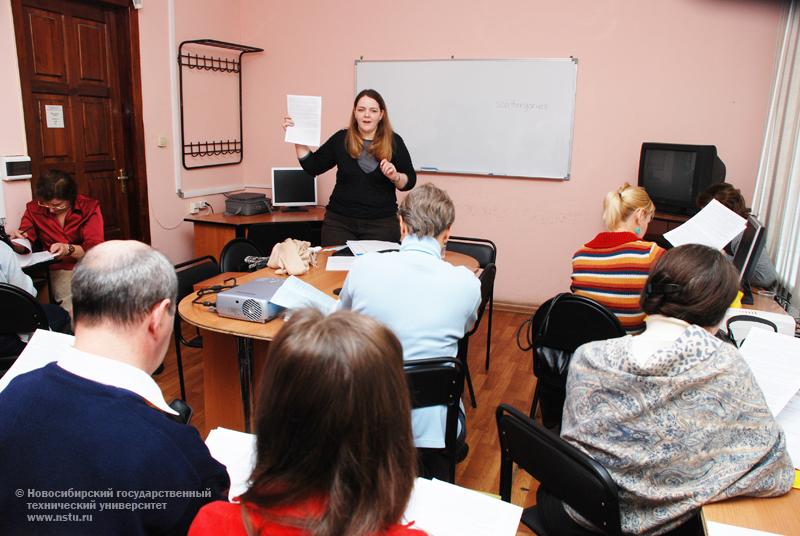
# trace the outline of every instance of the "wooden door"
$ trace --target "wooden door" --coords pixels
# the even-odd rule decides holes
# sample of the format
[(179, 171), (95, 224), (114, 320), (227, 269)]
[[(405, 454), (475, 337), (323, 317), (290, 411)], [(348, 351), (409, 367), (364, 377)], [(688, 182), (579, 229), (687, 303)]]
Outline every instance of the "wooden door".
[[(74, 174), (80, 193), (99, 200), (104, 220), (106, 239), (133, 238), (149, 241), (149, 230), (138, 213), (143, 210), (146, 215), (146, 182), (143, 169), (137, 169), (134, 131), (130, 115), (130, 101), (137, 88), (132, 88), (131, 68), (139, 69), (131, 63), (131, 44), (126, 22), (130, 20), (130, 8), (103, 2), (87, 3), (75, 0), (13, 0), (28, 147), (34, 168), (33, 187), (38, 176), (47, 169), (59, 169)], [(119, 180), (124, 176), (130, 177), (127, 181)]]

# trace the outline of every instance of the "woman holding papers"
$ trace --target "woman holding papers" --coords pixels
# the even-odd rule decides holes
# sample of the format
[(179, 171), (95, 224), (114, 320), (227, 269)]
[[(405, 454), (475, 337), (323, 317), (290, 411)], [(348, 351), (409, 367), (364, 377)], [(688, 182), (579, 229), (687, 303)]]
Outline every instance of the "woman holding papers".
[[(10, 233), (12, 238), (26, 238), (32, 243), (38, 240), (44, 249), (54, 254), (58, 261), (50, 267), (54, 298), (72, 315), (70, 288), (73, 268), (77, 262), (92, 247), (104, 241), (104, 230), (103, 221), (98, 201), (77, 193), (77, 184), (70, 174), (56, 170), (49, 170), (39, 177), (36, 186), (36, 200), (29, 202), (22, 217), (19, 229)], [(15, 246), (16, 251), (23, 253), (26, 249)]]
[[(644, 334), (584, 344), (575, 352), (569, 368), (561, 436), (604, 466), (619, 488), (622, 530), (626, 534), (661, 534), (686, 522), (704, 504), (738, 496), (776, 496), (789, 492), (794, 478), (793, 464), (786, 450), (785, 435), (773, 418), (753, 374), (736, 347), (713, 337), (738, 289), (736, 270), (720, 251), (701, 245), (684, 245), (666, 252), (649, 275), (640, 303), (648, 316)], [(536, 503), (543, 522), (560, 534), (591, 534), (590, 525), (575, 512), (540, 488)]]
[[(711, 186), (699, 195), (697, 199), (698, 208), (704, 208), (711, 200), (715, 199), (740, 216), (746, 219), (750, 213), (746, 206), (745, 201), (739, 189), (728, 183), (719, 183)], [(768, 289), (776, 284), (778, 275), (766, 249), (761, 252), (756, 266), (750, 278), (749, 283), (755, 286)], [(743, 233), (731, 241), (729, 245), (731, 254), (735, 255), (742, 238)]]
[(425, 533), (400, 523), (413, 487), (416, 470), (415, 449), (412, 441), (409, 394), (402, 366), (402, 348), (396, 337), (381, 323), (356, 313), (338, 312), (326, 317), (317, 310), (296, 311), (271, 344), (259, 388), (256, 422), (256, 458), (249, 490), (242, 495), (239, 503), (214, 502), (200, 510), (189, 532), (190, 536), (214, 535), (373, 536), (425, 535)]
[[(406, 191), (412, 189), (416, 182), (416, 176), (409, 153), (401, 137), (393, 132), (384, 100), (376, 90), (364, 89), (356, 96), (348, 128), (336, 132), (314, 153), (305, 145), (295, 145), (296, 154), (303, 169), (313, 175), (319, 175), (337, 166), (336, 183), (328, 204), (322, 230), (321, 240), (323, 245), (343, 245), (348, 240), (378, 240), (399, 242), (400, 234), (397, 212), (396, 190)], [(291, 117), (284, 117), (283, 129), (295, 125)]]
[(644, 188), (631, 186), (626, 182), (622, 187), (605, 195), (603, 218), (608, 230), (600, 233), (576, 252), (572, 259), (572, 281), (571, 290), (576, 294), (587, 297), (601, 304), (614, 313), (628, 333), (635, 334), (644, 330), (644, 314), (639, 303), (639, 296), (652, 266), (664, 252), (663, 248), (654, 243), (642, 239), (655, 212), (655, 207)]

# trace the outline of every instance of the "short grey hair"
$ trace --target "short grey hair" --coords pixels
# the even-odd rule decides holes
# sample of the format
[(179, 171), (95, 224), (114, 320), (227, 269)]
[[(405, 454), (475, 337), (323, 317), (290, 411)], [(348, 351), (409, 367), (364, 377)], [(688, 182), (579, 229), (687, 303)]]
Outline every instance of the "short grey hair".
[(140, 242), (134, 241), (113, 241), (102, 243), (89, 250), (74, 270), (72, 281), (73, 314), (76, 322), (92, 324), (108, 321), (120, 325), (130, 325), (139, 321), (157, 304), (165, 299), (171, 300), (170, 313), (174, 315), (177, 295), (177, 276), (174, 268), (163, 254)]
[(435, 237), (451, 227), (455, 218), (455, 210), (453, 202), (445, 190), (439, 188), (431, 183), (425, 183), (411, 191), (401, 202), (399, 208), (399, 213), (408, 228), (409, 233), (420, 237), (431, 236)]

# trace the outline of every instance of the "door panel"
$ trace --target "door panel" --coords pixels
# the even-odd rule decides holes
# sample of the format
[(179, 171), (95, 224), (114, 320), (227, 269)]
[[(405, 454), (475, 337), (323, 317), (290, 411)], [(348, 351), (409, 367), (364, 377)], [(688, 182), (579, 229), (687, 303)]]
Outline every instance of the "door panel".
[(65, 44), (64, 15), (41, 9), (32, 8), (27, 10), (27, 23), (30, 33), (29, 45), (32, 51), (32, 74), (36, 80), (46, 82), (65, 83), (67, 78), (66, 56), (64, 52)]

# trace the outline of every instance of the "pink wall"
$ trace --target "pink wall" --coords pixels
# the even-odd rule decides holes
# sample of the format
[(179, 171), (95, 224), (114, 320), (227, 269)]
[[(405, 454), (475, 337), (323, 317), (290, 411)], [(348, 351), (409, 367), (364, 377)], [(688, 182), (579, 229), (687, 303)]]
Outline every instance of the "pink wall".
[[(181, 199), (175, 192), (175, 146), (180, 144), (180, 137), (173, 136), (173, 92), (170, 80), (170, 72), (176, 64), (169, 43), (169, 4), (174, 1), (175, 45), (185, 40), (209, 38), (233, 42), (240, 42), (240, 2), (236, 0), (203, 0), (202, 5), (194, 0), (147, 1), (139, 12), (144, 120), (152, 244), (163, 251), (176, 263), (192, 257), (192, 225), (181, 221), (189, 211), (190, 201), (209, 200), (217, 211), (225, 210), (222, 195), (208, 195), (192, 199)], [(210, 73), (210, 82), (201, 86), (193, 84), (187, 98), (186, 109), (203, 110), (210, 114), (194, 124), (201, 133), (213, 136), (217, 131), (208, 124), (219, 124), (226, 137), (230, 131), (230, 118), (235, 108), (215, 103), (215, 89), (221, 89), (230, 97), (229, 86), (215, 73)], [(183, 191), (199, 190), (224, 186), (238, 187), (243, 183), (241, 166), (224, 166), (206, 169), (192, 170), (180, 169)], [(157, 147), (157, 139), (162, 136), (169, 140), (166, 148)], [(188, 76), (195, 82), (203, 73), (193, 72)]]
[[(243, 0), (243, 40), (264, 47), (266, 56), (245, 80), (245, 109), (254, 119), (247, 124), (246, 138), (263, 140), (263, 150), (246, 158), (245, 176), (265, 176), (270, 166), (295, 164), (292, 148), (283, 142), (279, 124), (287, 93), (323, 95), (323, 137), (346, 124), (354, 90), (354, 60), (363, 55), (365, 59), (489, 58), (579, 57), (572, 177), (568, 182), (462, 176), (419, 175), (419, 182), (432, 181), (447, 189), (457, 205), (454, 233), (495, 239), (500, 253), (496, 294), (499, 301), (533, 304), (568, 288), (571, 253), (601, 230), (602, 195), (625, 181), (636, 183), (639, 146), (644, 141), (716, 144), (727, 166), (729, 180), (741, 187), (748, 199), (752, 194), (769, 94), (780, 16), (779, 2), (700, 0), (675, 0), (668, 2), (588, 1), (475, 0), (405, 1), (377, 0), (353, 10), (331, 2), (267, 2)], [(332, 172), (322, 180), (325, 193), (333, 186)]]
[[(16, 47), (10, 2), (4, 0), (0, 5), (0, 72), (5, 74), (0, 85), (0, 116), (2, 123), (0, 130), (0, 155), (8, 155), (27, 154), (27, 149)], [(25, 203), (31, 199), (30, 180), (21, 180), (10, 182), (2, 182), (0, 186), (4, 195), (0, 195), (0, 200), (4, 199), (4, 206), (0, 208), (0, 215), (5, 213), (8, 230), (18, 227)]]
[[(419, 175), (420, 182), (434, 181), (449, 191), (458, 206), (455, 233), (493, 238), (500, 248), (496, 293), (499, 301), (532, 304), (568, 287), (571, 252), (601, 229), (602, 194), (626, 181), (635, 182), (641, 141), (715, 143), (727, 166), (729, 180), (741, 188), (749, 200), (752, 195), (771, 80), (781, 9), (778, 1), (673, 0), (669, 2), (503, 0), (375, 1), (352, 8), (321, 0), (302, 2), (266, 2), (259, 0), (175, 0), (176, 41), (209, 37), (263, 47), (266, 52), (244, 59), (245, 164), (182, 173), (184, 191), (228, 185), (266, 184), (269, 167), (295, 164), (292, 147), (282, 142), (281, 122), (287, 93), (323, 96), (323, 136), (345, 125), (354, 93), (354, 59), (486, 58), (576, 57), (580, 58), (573, 151), (572, 179), (568, 182), (459, 176)], [(169, 1), (151, 0), (139, 11), (146, 150), (152, 241), (176, 262), (191, 257), (191, 226), (181, 222), (190, 202), (175, 195), (172, 120), (168, 11)], [(0, 155), (26, 151), (18, 84), (13, 75), (0, 85), (0, 114), (5, 123), (0, 132)], [(18, 70), (8, 0), (0, 0), (0, 69), (6, 73)], [(20, 205), (30, 196), (28, 182), (8, 186), (6, 205), (13, 226), (18, 221)], [(321, 180), (321, 194), (325, 200), (333, 187), (332, 172)], [(221, 195), (204, 196), (222, 211)], [(156, 147), (158, 136), (168, 137), (167, 148)]]

